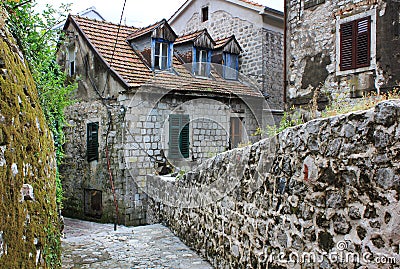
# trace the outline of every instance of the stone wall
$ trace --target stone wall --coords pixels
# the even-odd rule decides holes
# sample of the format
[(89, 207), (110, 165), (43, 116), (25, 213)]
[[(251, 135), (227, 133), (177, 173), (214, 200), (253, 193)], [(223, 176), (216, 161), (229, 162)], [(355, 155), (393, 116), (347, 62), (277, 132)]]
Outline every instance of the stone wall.
[[(390, 0), (356, 1), (350, 0), (338, 1), (314, 1), (316, 5), (305, 9), (303, 1), (291, 0), (288, 3), (287, 30), (288, 37), (287, 44), (287, 95), (289, 105), (308, 105), (314, 94), (315, 88), (322, 88), (319, 100), (321, 104), (326, 104), (329, 99), (336, 100), (359, 97), (372, 91), (378, 89), (385, 91), (392, 89), (398, 85), (400, 73), (398, 65), (400, 52), (398, 44), (400, 20), (398, 14), (400, 3)], [(358, 15), (363, 16), (371, 15), (372, 20), (371, 33), (371, 66), (341, 72), (337, 58), (339, 53), (338, 49), (339, 37), (338, 20)], [(376, 31), (373, 29), (376, 24)]]
[[(313, 120), (305, 124), (287, 129), (272, 139), (266, 139), (247, 147), (226, 152), (206, 161), (200, 166), (179, 179), (148, 176), (147, 191), (149, 197), (148, 222), (161, 221), (170, 227), (184, 242), (198, 251), (217, 268), (355, 268), (360, 266), (392, 268), (399, 261), (400, 225), (399, 195), (400, 165), (400, 100), (380, 103), (373, 109), (329, 118)], [(289, 259), (297, 262), (288, 264)]]
[[(229, 149), (230, 117), (240, 117), (243, 122), (243, 143), (254, 142), (260, 137), (250, 135), (255, 133), (259, 124), (249, 107), (242, 100), (216, 97), (184, 95), (172, 93), (166, 93), (156, 88), (150, 88), (142, 91), (120, 94), (117, 100), (109, 100), (104, 104), (100, 101), (88, 102), (84, 101), (78, 102), (69, 108), (66, 114), (69, 121), (65, 131), (67, 142), (64, 149), (65, 153), (64, 161), (60, 168), (63, 179), (65, 198), (64, 216), (107, 222), (114, 222), (116, 211), (109, 173), (111, 170), (119, 211), (119, 222), (126, 225), (142, 225), (146, 223), (147, 198), (146, 193), (146, 174), (163, 173), (165, 168), (171, 172), (180, 170), (187, 171), (199, 165), (202, 161)], [(190, 152), (188, 158), (182, 159), (171, 159), (168, 154), (169, 146), (169, 114), (182, 114), (189, 115)], [(99, 122), (99, 160), (87, 162), (87, 124), (91, 122)], [(91, 191), (100, 193), (101, 199), (101, 212), (95, 216), (87, 208), (90, 203), (89, 199)], [(110, 154), (110, 167), (106, 157), (106, 140), (108, 131), (108, 146)]]
[(54, 142), (41, 108), (36, 87), (28, 66), (15, 41), (8, 32), (4, 22), (5, 18), (2, 8), (0, 8), (0, 118), (0, 258), (0, 268), (61, 268), (61, 255), (60, 236), (56, 200), (56, 164)]

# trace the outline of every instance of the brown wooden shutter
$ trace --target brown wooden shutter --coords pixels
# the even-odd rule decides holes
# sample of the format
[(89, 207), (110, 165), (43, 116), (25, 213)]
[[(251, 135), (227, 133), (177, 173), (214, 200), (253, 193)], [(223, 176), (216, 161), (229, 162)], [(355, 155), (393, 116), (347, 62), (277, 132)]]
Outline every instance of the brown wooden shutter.
[(238, 146), (238, 144), (242, 142), (242, 122), (241, 118), (236, 117), (232, 117), (230, 120), (231, 125), (230, 126), (230, 132), (231, 148), (234, 148)]
[(349, 23), (342, 24), (340, 28), (340, 70), (347, 70), (352, 69), (353, 65), (353, 59), (354, 51), (353, 51), (355, 46), (354, 41), (354, 33), (353, 35), (354, 30), (354, 26), (353, 22), (349, 22)]
[(357, 21), (357, 27), (356, 48), (356, 58), (355, 60), (356, 64), (355, 68), (370, 66), (370, 17), (368, 17)]
[(370, 65), (370, 30), (371, 18), (367, 17), (361, 19), (342, 24), (340, 26), (340, 69), (341, 71), (359, 68), (362, 67), (366, 67)]

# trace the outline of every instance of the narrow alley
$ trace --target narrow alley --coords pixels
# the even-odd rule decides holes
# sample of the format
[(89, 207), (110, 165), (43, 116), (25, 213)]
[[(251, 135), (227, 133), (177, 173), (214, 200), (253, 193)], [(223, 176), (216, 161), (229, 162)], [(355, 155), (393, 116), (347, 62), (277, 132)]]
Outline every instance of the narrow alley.
[(62, 268), (96, 268), (109, 269), (113, 268), (146, 269), (176, 269), (180, 268), (191, 269), (208, 269), (213, 267), (205, 261), (181, 242), (177, 237), (173, 235), (169, 229), (159, 224), (136, 227), (129, 227), (119, 226), (115, 232), (113, 224), (102, 224), (70, 219), (65, 219), (65, 237), (62, 241), (63, 255), (63, 261)]

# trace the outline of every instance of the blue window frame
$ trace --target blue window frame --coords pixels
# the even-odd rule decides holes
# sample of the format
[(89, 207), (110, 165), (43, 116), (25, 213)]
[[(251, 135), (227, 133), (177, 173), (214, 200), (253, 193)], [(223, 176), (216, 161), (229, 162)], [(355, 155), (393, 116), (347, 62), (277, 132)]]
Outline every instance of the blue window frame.
[(153, 70), (164, 70), (168, 69), (172, 67), (172, 55), (173, 43), (163, 39), (153, 39), (152, 42), (152, 66)]
[(195, 76), (208, 77), (210, 76), (211, 67), (210, 64), (211, 60), (212, 52), (213, 51), (202, 48), (194, 48), (193, 51), (193, 72)]
[(238, 80), (239, 59), (239, 55), (230, 53), (224, 53), (223, 56), (223, 64), (224, 62), (223, 71), (223, 76), (225, 79), (232, 80)]

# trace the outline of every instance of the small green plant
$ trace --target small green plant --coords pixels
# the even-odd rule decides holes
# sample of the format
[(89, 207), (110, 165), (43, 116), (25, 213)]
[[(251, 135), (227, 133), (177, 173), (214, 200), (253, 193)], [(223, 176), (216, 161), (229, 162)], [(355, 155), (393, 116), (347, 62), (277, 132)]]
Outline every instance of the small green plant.
[(237, 145), (237, 148), (242, 148), (248, 146), (252, 144), (250, 141), (246, 141), (248, 142), (242, 142)]
[(277, 134), (288, 128), (299, 125), (304, 123), (303, 117), (300, 111), (296, 110), (294, 106), (288, 111), (285, 111), (283, 116), (280, 122), (279, 126), (267, 126), (266, 128), (266, 132), (269, 137), (275, 136)]
[(176, 177), (177, 181), (178, 180), (184, 179), (183, 178), (186, 173), (184, 170), (180, 170), (178, 173), (178, 175)]
[(322, 113), (322, 117), (328, 117), (337, 115), (344, 114), (355, 111), (364, 110), (370, 109), (380, 102), (385, 100), (392, 99), (400, 99), (400, 93), (398, 89), (394, 89), (386, 94), (378, 94), (374, 92), (365, 95), (361, 98), (357, 99), (351, 99), (337, 96), (337, 98), (333, 99), (330, 105), (326, 107)]

